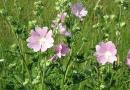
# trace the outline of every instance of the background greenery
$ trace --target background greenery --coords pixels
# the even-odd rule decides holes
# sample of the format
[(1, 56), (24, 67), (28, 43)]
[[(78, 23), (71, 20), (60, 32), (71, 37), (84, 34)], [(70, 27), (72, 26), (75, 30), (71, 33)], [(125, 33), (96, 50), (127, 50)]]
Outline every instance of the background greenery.
[[(81, 28), (80, 33), (76, 33), (75, 38), (75, 51), (78, 51), (83, 41), (81, 40), (85, 37), (86, 41), (81, 51), (79, 56), (73, 55), (71, 59), (75, 59), (74, 60), (72, 67), (68, 76), (66, 89), (69, 90), (102, 90), (100, 89), (107, 90), (129, 90), (130, 86), (130, 75), (129, 77), (130, 72), (128, 68), (125, 64), (125, 60), (127, 55), (127, 53), (130, 48), (130, 11), (128, 7), (127, 7), (129, 2), (121, 4), (118, 0), (101, 0), (99, 4), (102, 8), (98, 8), (97, 10), (94, 10), (98, 0), (82, 0), (83, 4), (86, 8), (88, 10), (88, 14), (85, 18), (83, 22), (79, 24)], [(0, 0), (0, 7), (1, 11), (4, 7), (6, 9), (5, 14), (0, 16), (0, 59), (4, 59), (3, 63), (0, 60), (0, 90), (37, 90), (41, 90), (41, 84), (34, 85), (32, 89), (30, 84), (26, 86), (26, 81), (28, 81), (27, 75), (22, 75), (23, 72), (21, 70), (22, 65), (21, 64), (21, 57), (17, 51), (12, 52), (14, 49), (18, 50), (16, 37), (12, 34), (11, 28), (4, 16), (8, 15), (13, 17), (14, 21), (17, 21), (13, 24), (18, 24), (19, 28), (23, 29), (23, 25), (28, 26), (28, 21), (37, 19), (39, 24), (46, 26), (50, 26), (52, 20), (56, 17), (57, 13), (55, 9), (55, 4), (56, 0), (42, 0), (44, 6), (42, 12), (41, 10), (41, 14), (42, 20), (32, 14), (34, 9), (34, 2), (38, 0), (17, 0), (17, 4), (23, 9), (21, 11), (18, 15), (17, 10), (15, 4), (15, 0)], [(94, 56), (93, 55), (94, 50), (96, 44), (103, 40), (104, 31), (103, 27), (108, 32), (109, 36), (109, 40), (113, 41), (116, 45), (118, 50), (118, 61), (115, 66), (110, 65), (102, 66), (102, 68), (98, 65)], [(24, 35), (19, 34), (21, 46), (23, 51), (28, 51), (23, 54), (26, 56), (26, 60), (27, 64), (30, 69), (32, 74), (32, 78), (38, 72), (32, 72), (35, 71), (35, 65), (30, 68), (30, 63), (34, 62), (37, 57), (34, 52), (30, 55), (25, 53), (32, 50), (27, 48), (26, 44), (26, 40), (27, 36), (22, 36)], [(47, 90), (59, 90), (59, 86), (60, 80), (60, 74), (56, 73), (48, 76), (48, 82), (46, 82)], [(67, 60), (68, 56), (59, 62), (63, 65), (62, 69), (63, 68), (67, 67)], [(115, 19), (109, 19), (105, 20), (104, 17), (106, 15), (115, 15)], [(21, 32), (30, 32), (30, 28), (26, 28)], [(120, 31), (120, 36), (116, 36), (116, 31)], [(92, 26), (97, 24), (99, 22), (99, 26), (95, 28)], [(123, 22), (125, 22), (124, 26), (119, 25)], [(60, 72), (56, 69), (52, 68), (57, 72)], [(32, 54), (35, 57), (31, 57)], [(27, 35), (29, 33), (24, 33)], [(100, 69), (104, 69), (101, 71)]]

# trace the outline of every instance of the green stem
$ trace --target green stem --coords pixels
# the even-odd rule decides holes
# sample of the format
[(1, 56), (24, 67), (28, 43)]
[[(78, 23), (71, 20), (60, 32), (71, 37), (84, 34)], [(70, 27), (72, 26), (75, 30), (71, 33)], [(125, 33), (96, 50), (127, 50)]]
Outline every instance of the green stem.
[(44, 77), (44, 69), (43, 71), (41, 66), (40, 68), (41, 72), (41, 76), (39, 77), (41, 77), (42, 89), (43, 90), (45, 90)]
[(83, 42), (78, 52), (77, 51), (77, 55), (80, 53), (85, 43), (86, 42)]
[(71, 62), (72, 58), (72, 50), (71, 49), (70, 55), (71, 57), (70, 57), (68, 62), (66, 66), (67, 66), (65, 72), (64, 77), (62, 83), (62, 89), (65, 90), (64, 85), (66, 81), (67, 76), (70, 68), (73, 62)]
[(6, 10), (6, 4), (5, 0), (3, 0), (4, 9)]
[[(122, 13), (122, 7), (120, 5), (120, 10), (119, 17), (119, 21), (118, 30), (117, 30), (120, 34), (120, 27), (121, 29), (120, 25)], [(117, 36), (117, 44), (121, 43), (120, 42), (120, 37), (122, 36)]]
[[(42, 90), (46, 90), (46, 86), (44, 82), (45, 76), (46, 66), (43, 66), (45, 67), (41, 69), (43, 69), (42, 72)], [(45, 60), (46, 60), (46, 59), (45, 58)]]
[(73, 62), (71, 62), (70, 59), (67, 65), (67, 68), (65, 72), (64, 79), (63, 77), (62, 89), (65, 90), (64, 86), (66, 81), (67, 76), (70, 68)]
[(80, 81), (78, 90), (81, 90), (81, 85), (82, 81), (81, 83)]
[[(40, 60), (39, 62), (39, 66), (38, 64), (40, 71), (41, 82), (42, 88), (41, 86), (42, 90), (46, 90), (46, 87), (44, 83), (44, 79), (45, 75), (44, 74), (46, 70), (45, 62), (43, 67), (43, 65), (40, 65)], [(43, 55), (42, 54), (40, 51), (39, 56), (39, 57)], [(46, 57), (43, 59), (46, 60)]]
[(73, 62), (72, 63), (69, 59), (69, 62), (67, 66), (67, 67), (64, 78), (64, 82), (65, 82), (68, 74), (69, 69), (71, 66)]
[(98, 70), (98, 89), (101, 90), (100, 85), (101, 87), (101, 78), (100, 74), (101, 76), (100, 67)]
[(94, 10), (96, 10), (101, 0), (98, 0), (95, 6)]

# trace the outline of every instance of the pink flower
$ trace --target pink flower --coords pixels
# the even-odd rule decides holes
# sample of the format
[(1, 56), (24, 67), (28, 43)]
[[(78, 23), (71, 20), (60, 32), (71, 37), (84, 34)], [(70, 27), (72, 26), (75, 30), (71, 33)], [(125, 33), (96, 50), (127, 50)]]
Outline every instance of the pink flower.
[(78, 17), (82, 20), (83, 20), (83, 16), (84, 18), (87, 14), (88, 13), (85, 9), (80, 3), (76, 3), (76, 4), (71, 5), (71, 10), (74, 15)]
[(52, 21), (52, 23), (51, 27), (56, 29), (57, 28), (59, 23), (62, 22), (60, 23), (64, 23), (65, 19), (67, 15), (67, 13), (66, 12), (62, 12), (58, 14), (55, 20)]
[(67, 15), (67, 13), (66, 12), (62, 12), (57, 15), (57, 16), (63, 24), (63, 22), (64, 22)]
[(113, 41), (109, 41), (107, 42), (102, 42), (98, 45), (96, 45), (96, 50), (95, 54), (98, 62), (103, 65), (107, 63), (114, 63), (112, 62), (117, 61), (117, 56), (116, 58), (117, 50), (115, 46), (112, 42)]
[(128, 66), (129, 68), (130, 66), (130, 51), (129, 51), (127, 56), (127, 60), (126, 63)]
[(60, 34), (66, 36), (70, 37), (71, 35), (71, 33), (66, 30), (66, 26), (61, 23), (59, 25), (59, 30)]
[(48, 28), (47, 27), (39, 28), (41, 27), (36, 27), (34, 32), (34, 30), (31, 31), (30, 36), (27, 40), (28, 43), (27, 46), (32, 49), (36, 52), (38, 51), (45, 52), (47, 49), (52, 47), (53, 45), (54, 40), (53, 39), (52, 35), (52, 31), (48, 31)]
[(65, 56), (69, 51), (69, 47), (65, 44), (60, 44), (58, 45), (57, 45), (55, 50), (56, 54), (60, 59), (62, 57), (60, 56)]
[(69, 51), (69, 47), (65, 44), (61, 44), (57, 45), (55, 49), (55, 54), (48, 60), (54, 62), (55, 61), (59, 58), (61, 58), (61, 57), (66, 55)]

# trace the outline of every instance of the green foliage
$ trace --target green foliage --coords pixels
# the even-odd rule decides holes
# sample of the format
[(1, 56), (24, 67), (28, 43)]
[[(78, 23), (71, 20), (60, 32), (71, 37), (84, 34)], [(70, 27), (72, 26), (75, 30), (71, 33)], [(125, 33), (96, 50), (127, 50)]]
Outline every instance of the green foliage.
[[(128, 10), (128, 0), (82, 0), (83, 4), (88, 10), (88, 14), (85, 18), (83, 22), (81, 22), (72, 15), (69, 15), (70, 18), (66, 20), (66, 24), (68, 28), (73, 34), (73, 36), (63, 40), (61, 35), (61, 40), (68, 43), (71, 48), (70, 54), (67, 55), (67, 56), (57, 60), (56, 62), (48, 62), (49, 57), (55, 52), (51, 51), (42, 53), (35, 53), (31, 50), (27, 48), (27, 44), (26, 40), (29, 34), (30, 30), (37, 26), (50, 26), (52, 21), (56, 16), (57, 12), (61, 11), (61, 7), (69, 11), (67, 7), (62, 7), (64, 5), (69, 6), (69, 3), (62, 3), (63, 5), (60, 5), (60, 3), (56, 2), (57, 0), (43, 0), (39, 1), (35, 0), (0, 0), (0, 90), (129, 90), (130, 86), (130, 71), (125, 64), (126, 57), (127, 53), (130, 48), (130, 19), (129, 17), (130, 13)], [(116, 45), (118, 50), (118, 61), (112, 65), (107, 64), (107, 65), (102, 66), (98, 64), (94, 56), (95, 48), (96, 44), (103, 40), (109, 40), (113, 41)], [(56, 36), (56, 42), (60, 42), (59, 38)], [(60, 1), (67, 1), (65, 0), (58, 0)], [(56, 3), (57, 7), (54, 7)], [(58, 10), (56, 12), (55, 8)]]

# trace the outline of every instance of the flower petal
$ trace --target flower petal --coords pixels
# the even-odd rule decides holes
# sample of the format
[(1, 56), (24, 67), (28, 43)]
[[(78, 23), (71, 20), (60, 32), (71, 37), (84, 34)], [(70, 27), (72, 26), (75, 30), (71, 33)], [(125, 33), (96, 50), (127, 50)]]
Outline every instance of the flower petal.
[(28, 47), (33, 49), (35, 52), (39, 51), (41, 47), (40, 44), (34, 43), (28, 43), (27, 45)]
[(47, 32), (48, 28), (47, 27), (39, 28), (41, 27), (36, 27), (35, 29), (37, 33), (41, 36), (45, 36)]
[(46, 38), (48, 38), (52, 37), (52, 30), (51, 30), (46, 34)]

